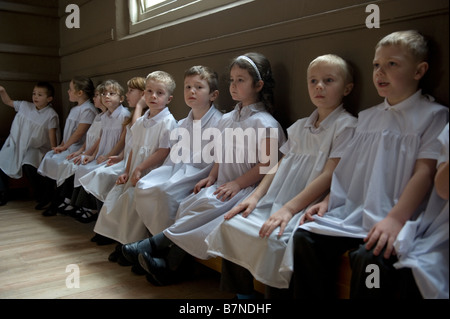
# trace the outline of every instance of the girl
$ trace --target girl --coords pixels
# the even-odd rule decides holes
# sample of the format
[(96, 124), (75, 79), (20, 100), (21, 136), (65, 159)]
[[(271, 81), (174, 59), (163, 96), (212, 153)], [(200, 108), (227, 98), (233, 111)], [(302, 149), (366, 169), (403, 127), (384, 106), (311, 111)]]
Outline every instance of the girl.
[(126, 167), (126, 161), (132, 145), (131, 142), (132, 141), (131, 128), (139, 117), (141, 117), (146, 106), (143, 98), (145, 87), (145, 78), (141, 77), (136, 77), (131, 79), (127, 82), (128, 90), (126, 94), (128, 105), (133, 111), (131, 118), (127, 121), (124, 122), (125, 129), (122, 132), (125, 142), (124, 150), (118, 155), (112, 156), (109, 157), (105, 165), (103, 165), (80, 178), (80, 183), (86, 191), (96, 197), (99, 201), (104, 202), (108, 193), (114, 186), (119, 175), (123, 173)]
[[(428, 69), (427, 56), (427, 42), (417, 31), (392, 32), (377, 44), (373, 61), (373, 81), (379, 95), (385, 98), (384, 103), (360, 112), (354, 137), (348, 145), (333, 175), (330, 193), (322, 202), (313, 206), (303, 215), (300, 228), (294, 235), (294, 277), (295, 298), (332, 298), (335, 259), (348, 250), (352, 269), (350, 298), (394, 297), (397, 278), (392, 266), (396, 259), (392, 244), (406, 221), (417, 216), (422, 210), (431, 188), (440, 146), (437, 138), (448, 120), (448, 109), (434, 102), (430, 97), (422, 95), (418, 84)], [(382, 281), (378, 289), (370, 289), (372, 285), (367, 285), (367, 265), (377, 265), (379, 275)]]
[[(194, 193), (181, 202), (179, 206), (175, 223), (161, 233), (150, 239), (151, 246), (159, 250), (171, 247), (166, 259), (157, 257), (155, 250), (144, 252), (139, 255), (139, 261), (142, 267), (151, 275), (146, 277), (157, 284), (166, 284), (177, 278), (171, 274), (181, 264), (184, 256), (188, 253), (198, 258), (205, 259), (209, 257), (205, 240), (206, 235), (223, 220), (223, 215), (250, 193), (263, 176), (262, 172), (269, 164), (262, 155), (275, 156), (278, 163), (278, 148), (271, 154), (273, 144), (284, 142), (284, 134), (280, 125), (267, 111), (272, 105), (273, 95), (272, 90), (274, 83), (269, 61), (262, 55), (257, 53), (248, 53), (233, 60), (230, 69), (230, 92), (233, 99), (238, 102), (233, 112), (224, 115), (218, 126), (224, 129), (222, 135), (217, 142), (221, 152), (215, 152), (216, 161), (208, 177), (198, 182), (194, 189)], [(228, 136), (230, 132), (234, 134), (246, 132), (249, 138), (236, 138), (237, 142)], [(226, 155), (226, 150), (234, 150), (233, 154)], [(255, 130), (263, 131), (267, 134), (256, 134)], [(269, 136), (265, 129), (272, 129)], [(225, 153), (225, 158), (220, 157)]]
[(97, 209), (97, 204), (94, 197), (86, 193), (81, 186), (79, 179), (89, 172), (101, 166), (110, 156), (119, 154), (122, 150), (124, 146), (124, 140), (121, 139), (123, 128), (123, 123), (130, 118), (131, 114), (122, 104), (124, 97), (124, 91), (122, 86), (116, 80), (108, 80), (103, 83), (104, 89), (101, 95), (103, 103), (108, 110), (102, 118), (102, 131), (101, 136), (95, 147), (95, 151), (90, 155), (82, 157), (80, 166), (75, 173), (74, 182), (74, 190), (71, 201), (71, 206), (78, 208), (72, 216), (84, 223), (90, 222), (96, 220), (96, 214), (92, 211)]
[[(175, 128), (177, 124), (175, 119), (169, 110), (167, 105), (172, 101), (175, 82), (170, 74), (162, 71), (156, 71), (149, 74), (146, 80), (145, 101), (149, 109), (143, 116), (138, 119), (131, 129), (132, 137), (132, 147), (127, 160), (125, 172), (118, 177), (116, 184), (108, 194), (99, 215), (94, 231), (98, 234), (115, 240), (121, 243), (125, 243), (148, 237), (147, 231), (136, 212), (134, 202), (134, 187), (140, 178), (163, 163), (169, 153), (169, 139), (170, 131)], [(116, 251), (120, 250), (120, 243), (117, 249), (110, 255), (109, 260), (116, 261)]]
[[(225, 220), (206, 238), (209, 254), (223, 257), (221, 288), (234, 293), (249, 295), (253, 294), (253, 277), (270, 287), (285, 288), (289, 286), (291, 272), (287, 269), (280, 270), (284, 255), (291, 255), (291, 249), (285, 249), (291, 242), (293, 231), (299, 222), (301, 211), (324, 194), (331, 184), (331, 175), (340, 158), (342, 149), (351, 137), (357, 120), (343, 108), (342, 99), (349, 94), (353, 87), (353, 78), (351, 69), (347, 62), (338, 56), (330, 54), (318, 57), (311, 62), (307, 71), (307, 80), (309, 96), (316, 109), (309, 118), (300, 119), (288, 129), (288, 140), (279, 150), (285, 154), (276, 173), (266, 175), (253, 193), (224, 216)], [(271, 232), (280, 226), (278, 233)]]
[(59, 207), (57, 211), (62, 214), (68, 214), (72, 206), (69, 205), (73, 190), (73, 183), (74, 179), (73, 176), (81, 161), (82, 156), (89, 152), (93, 152), (93, 146), (99, 141), (101, 130), (101, 119), (107, 108), (102, 104), (100, 95), (103, 90), (103, 84), (97, 86), (93, 99), (95, 107), (101, 111), (95, 118), (87, 133), (85, 142), (81, 148), (75, 152), (72, 153), (67, 156), (66, 160), (61, 163), (58, 168), (58, 177), (56, 181), (57, 188), (58, 187), (64, 184), (62, 193), (65, 194), (65, 198)]
[[(216, 108), (214, 103), (218, 97), (218, 74), (206, 66), (194, 66), (186, 70), (184, 77), (184, 101), (191, 109), (187, 117), (179, 122), (179, 127), (172, 132), (171, 136), (176, 139), (171, 148), (170, 154), (164, 165), (152, 171), (141, 179), (136, 185), (135, 194), (136, 210), (142, 221), (150, 232), (156, 234), (173, 224), (178, 207), (181, 201), (190, 195), (198, 181), (208, 176), (213, 164), (204, 160), (201, 154), (201, 150), (212, 141), (213, 135), (208, 139), (202, 139), (200, 150), (193, 151), (194, 136), (201, 136), (210, 128), (216, 128), (223, 114)], [(137, 242), (127, 244), (122, 247), (123, 256), (133, 265), (132, 271), (136, 273), (143, 273), (138, 261), (139, 250), (149, 245), (148, 238)], [(183, 145), (187, 140), (189, 152), (187, 159), (178, 160), (179, 150), (179, 144)]]
[(22, 171), (27, 177), (31, 183), (36, 199), (40, 200), (43, 195), (41, 185), (41, 176), (37, 174), (37, 169), (44, 155), (52, 148), (57, 146), (59, 135), (59, 117), (51, 105), (54, 95), (54, 88), (49, 82), (38, 82), (35, 86), (32, 93), (32, 98), (33, 102), (19, 101), (13, 101), (9, 96), (4, 88), (0, 85), (0, 96), (4, 104), (13, 108), (17, 113), (11, 125), (10, 134), (6, 140), (0, 152), (0, 205), (6, 204), (7, 200), (6, 194), (7, 186), (7, 182), (6, 175), (11, 178), (18, 179), (22, 177)]
[(86, 137), (86, 133), (90, 127), (97, 113), (96, 109), (92, 102), (95, 90), (92, 80), (86, 77), (77, 76), (72, 79), (69, 85), (68, 93), (70, 102), (76, 103), (76, 106), (71, 109), (69, 115), (66, 120), (63, 137), (61, 144), (49, 151), (41, 162), (37, 172), (46, 177), (45, 182), (42, 186), (45, 191), (46, 196), (42, 199), (42, 203), (39, 208), (42, 208), (51, 201), (50, 207), (43, 212), (43, 216), (54, 216), (57, 212), (57, 208), (62, 201), (60, 194), (61, 189), (55, 189), (55, 181), (58, 180), (59, 164), (65, 161), (67, 156), (80, 148), (83, 144)]

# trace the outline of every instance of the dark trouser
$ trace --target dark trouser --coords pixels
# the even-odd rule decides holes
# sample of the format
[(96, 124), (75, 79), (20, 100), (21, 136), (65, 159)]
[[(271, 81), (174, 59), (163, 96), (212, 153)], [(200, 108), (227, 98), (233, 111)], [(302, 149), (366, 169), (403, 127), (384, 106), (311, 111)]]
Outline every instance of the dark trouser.
[(162, 256), (166, 262), (167, 268), (173, 271), (183, 271), (182, 267), (190, 261), (190, 255), (182, 249), (176, 245), (168, 238), (167, 238), (162, 232), (152, 237), (152, 240), (157, 251), (153, 255), (154, 257), (158, 257)]
[[(254, 293), (254, 278), (252, 274), (245, 268), (225, 259), (222, 259), (221, 279), (220, 283), (220, 287), (221, 291), (237, 294), (250, 295)], [(290, 289), (280, 289), (272, 287), (266, 285), (265, 298), (272, 299), (288, 299), (292, 298), (292, 293)]]
[[(405, 292), (405, 290), (415, 286), (414, 280), (407, 270), (396, 270), (393, 266), (397, 259), (395, 256), (385, 260), (382, 253), (378, 256), (374, 256), (371, 250), (367, 250), (362, 239), (321, 235), (298, 229), (294, 235), (294, 270), (293, 281), (295, 298), (336, 298), (336, 275), (339, 266), (338, 262), (341, 255), (348, 251), (352, 270), (351, 289), (350, 298), (393, 298)], [(408, 297), (417, 297), (417, 288), (408, 293)], [(402, 290), (401, 286), (408, 287)]]
[(8, 179), (9, 179), (8, 175), (5, 174), (1, 168), (0, 171), (0, 192), (7, 192), (8, 188)]
[(39, 202), (44, 203), (48, 203), (51, 199), (51, 193), (46, 190), (53, 188), (54, 182), (43, 176), (38, 173), (37, 168), (28, 164), (22, 165), (22, 171), (24, 175), (30, 183), (35, 199)]
[(75, 207), (81, 207), (90, 209), (95, 210), (98, 208), (96, 199), (93, 195), (86, 192), (83, 187), (80, 186), (73, 189), (73, 191), (71, 199), (71, 205)]

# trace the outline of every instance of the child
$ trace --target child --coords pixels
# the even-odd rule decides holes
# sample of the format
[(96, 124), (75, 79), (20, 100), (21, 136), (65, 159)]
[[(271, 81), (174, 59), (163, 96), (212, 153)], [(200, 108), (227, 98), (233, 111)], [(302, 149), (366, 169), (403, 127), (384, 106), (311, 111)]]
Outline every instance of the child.
[[(152, 250), (145, 251), (138, 256), (140, 264), (149, 274), (148, 279), (154, 283), (160, 285), (168, 284), (177, 278), (177, 270), (184, 261), (184, 257), (188, 253), (198, 258), (205, 259), (209, 257), (205, 240), (206, 235), (223, 220), (223, 215), (251, 193), (272, 161), (265, 161), (265, 154), (271, 159), (275, 158), (275, 165), (278, 161), (278, 143), (284, 142), (284, 134), (280, 125), (266, 110), (272, 106), (272, 90), (274, 82), (269, 62), (263, 55), (256, 53), (248, 53), (233, 60), (230, 69), (230, 92), (233, 99), (238, 102), (233, 112), (224, 115), (219, 125), (223, 133), (216, 142), (220, 147), (220, 153), (216, 148), (215, 163), (208, 177), (198, 182), (194, 189), (194, 193), (180, 203), (177, 214), (175, 223), (163, 232), (156, 235), (150, 239)], [(170, 247), (168, 254), (164, 257), (156, 257), (160, 251)], [(236, 146), (233, 134), (245, 131), (247, 138), (236, 136)], [(262, 131), (267, 134), (256, 134), (255, 130)], [(227, 139), (231, 133), (232, 139)], [(229, 154), (230, 148), (234, 153)], [(276, 143), (276, 148), (271, 147)], [(270, 129), (270, 135), (266, 133)]]
[(99, 201), (104, 202), (108, 193), (114, 186), (119, 176), (125, 171), (126, 165), (126, 160), (131, 149), (131, 144), (132, 138), (130, 130), (138, 118), (142, 116), (145, 106), (145, 100), (143, 99), (145, 88), (145, 78), (141, 77), (134, 77), (127, 82), (128, 90), (126, 94), (128, 105), (133, 111), (131, 118), (124, 123), (125, 128), (122, 133), (125, 138), (125, 146), (123, 151), (118, 155), (110, 156), (104, 165), (103, 165), (80, 178), (80, 183), (86, 191), (96, 197)]
[[(432, 101), (432, 97), (422, 96), (418, 83), (428, 69), (427, 56), (427, 45), (425, 40), (417, 31), (403, 31), (389, 34), (377, 44), (373, 64), (373, 80), (379, 95), (385, 98), (385, 102), (359, 113), (358, 124), (353, 138), (347, 147), (333, 175), (330, 193), (322, 202), (311, 207), (302, 218), (300, 227), (294, 235), (294, 293), (296, 298), (332, 298), (336, 258), (348, 250), (352, 269), (351, 298), (381, 297), (392, 298), (397, 277), (391, 265), (396, 261), (393, 248), (393, 243), (404, 224), (422, 210), (432, 183), (440, 148), (437, 138), (448, 120), (448, 109)], [(366, 286), (367, 273), (365, 268), (370, 264), (379, 265), (380, 288), (370, 290), (370, 285)]]
[(413, 280), (409, 282), (415, 282), (421, 297), (429, 299), (432, 298), (449, 299), (449, 213), (448, 198), (449, 177), (448, 173), (449, 155), (449, 126), (448, 122), (438, 139), (442, 144), (441, 156), (438, 161), (438, 170), (435, 177), (435, 188), (432, 193), (425, 212), (415, 221), (408, 221), (399, 233), (394, 245), (399, 261), (393, 265), (395, 268), (400, 269), (407, 273), (409, 277), (413, 276)]
[[(342, 150), (352, 136), (357, 120), (343, 108), (342, 99), (350, 93), (353, 87), (353, 78), (351, 68), (346, 61), (335, 55), (329, 54), (315, 58), (310, 64), (307, 73), (308, 90), (311, 101), (317, 108), (310, 117), (299, 120), (288, 129), (288, 140), (280, 150), (284, 155), (275, 174), (267, 174), (253, 193), (224, 216), (226, 220), (209, 234), (206, 240), (208, 244), (208, 253), (223, 257), (221, 284), (222, 289), (242, 295), (253, 295), (253, 276), (270, 287), (285, 288), (289, 286), (291, 272), (287, 269), (281, 270), (283, 257), (292, 253), (290, 248), (292, 235), (299, 222), (300, 212), (327, 192), (330, 186), (332, 173), (340, 158)], [(272, 233), (277, 227), (281, 227), (277, 233)]]
[[(150, 232), (156, 234), (173, 224), (178, 207), (181, 201), (190, 195), (198, 181), (208, 176), (214, 163), (206, 161), (200, 153), (203, 148), (212, 141), (213, 135), (208, 136), (208, 138), (202, 139), (199, 149), (194, 150), (194, 136), (202, 136), (211, 128), (216, 128), (223, 114), (215, 107), (214, 103), (219, 94), (218, 87), (218, 74), (206, 66), (194, 66), (185, 71), (184, 78), (184, 101), (191, 109), (187, 117), (179, 122), (179, 126), (171, 135), (178, 142), (171, 147), (170, 154), (163, 166), (153, 170), (138, 182), (135, 189), (135, 197), (136, 209), (142, 221)], [(124, 257), (133, 264), (132, 271), (140, 274), (144, 273), (138, 262), (138, 255), (140, 250), (150, 244), (148, 238), (141, 241), (124, 245), (122, 249)], [(178, 145), (184, 143), (187, 135), (189, 146), (189, 158), (178, 161), (179, 150)]]
[(95, 151), (82, 158), (80, 167), (76, 170), (74, 178), (74, 189), (71, 200), (70, 205), (76, 209), (72, 216), (84, 223), (88, 223), (94, 221), (97, 216), (94, 212), (97, 208), (97, 203), (95, 199), (92, 195), (87, 194), (81, 186), (79, 179), (91, 171), (99, 167), (111, 156), (119, 154), (124, 148), (124, 141), (122, 133), (124, 129), (123, 123), (131, 117), (130, 111), (122, 105), (124, 98), (124, 89), (116, 80), (108, 80), (103, 83), (104, 89), (101, 95), (103, 103), (108, 110), (102, 118), (102, 129), (101, 136), (95, 147)]
[(60, 195), (61, 189), (55, 189), (55, 181), (58, 180), (59, 166), (69, 155), (80, 148), (85, 143), (86, 134), (92, 123), (97, 113), (96, 109), (91, 100), (94, 95), (95, 89), (91, 79), (86, 77), (78, 76), (72, 79), (69, 85), (68, 93), (70, 102), (77, 103), (70, 111), (65, 123), (63, 139), (60, 145), (47, 152), (40, 164), (37, 172), (47, 178), (42, 186), (45, 191), (46, 195), (42, 200), (40, 208), (44, 208), (46, 203), (52, 201), (51, 205), (43, 213), (44, 216), (51, 216), (56, 215), (56, 211), (61, 202)]
[[(177, 122), (167, 107), (173, 98), (173, 92), (176, 86), (174, 79), (170, 74), (162, 71), (156, 71), (149, 74), (146, 79), (145, 100), (149, 109), (144, 115), (138, 119), (131, 129), (132, 137), (132, 147), (128, 157), (125, 171), (117, 180), (116, 185), (108, 194), (99, 215), (94, 231), (102, 236), (113, 239), (121, 243), (132, 242), (147, 237), (147, 231), (136, 212), (134, 202), (134, 187), (141, 177), (148, 173), (152, 169), (158, 167), (164, 162), (170, 150), (169, 139), (170, 131), (177, 126)], [(121, 250), (120, 243), (117, 249), (110, 255), (109, 260), (116, 261), (116, 252)]]
[(54, 95), (54, 88), (49, 82), (38, 82), (34, 87), (32, 94), (32, 102), (20, 101), (13, 101), (9, 96), (4, 87), (0, 86), (0, 96), (4, 104), (13, 108), (17, 113), (12, 123), (10, 133), (3, 146), (0, 152), (0, 205), (6, 204), (7, 200), (7, 180), (4, 175), (17, 179), (22, 178), (22, 171), (30, 181), (35, 195), (37, 199), (42, 198), (40, 175), (37, 174), (37, 169), (43, 157), (52, 147), (56, 147), (59, 139), (59, 117), (51, 105)]

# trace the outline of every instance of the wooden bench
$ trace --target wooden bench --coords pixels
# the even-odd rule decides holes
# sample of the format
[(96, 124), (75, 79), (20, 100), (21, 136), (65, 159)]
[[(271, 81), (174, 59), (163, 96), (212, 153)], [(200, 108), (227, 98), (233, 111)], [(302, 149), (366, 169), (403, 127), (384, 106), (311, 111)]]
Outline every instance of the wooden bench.
[[(348, 299), (350, 294), (350, 290), (351, 270), (349, 261), (348, 252), (341, 257), (340, 266), (338, 270), (336, 286), (336, 298), (341, 299)], [(221, 257), (217, 257), (206, 260), (196, 259), (196, 261), (220, 273), (222, 261)], [(264, 294), (265, 292), (265, 285), (257, 280), (254, 280), (254, 287), (257, 292)]]

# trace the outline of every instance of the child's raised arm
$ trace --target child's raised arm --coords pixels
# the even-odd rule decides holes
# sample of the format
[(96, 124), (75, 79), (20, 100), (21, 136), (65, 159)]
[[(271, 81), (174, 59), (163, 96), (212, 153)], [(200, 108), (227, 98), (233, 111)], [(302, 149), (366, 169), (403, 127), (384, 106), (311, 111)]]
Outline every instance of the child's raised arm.
[(3, 86), (0, 86), (0, 96), (2, 100), (3, 103), (11, 107), (14, 107), (14, 101), (10, 98), (5, 89)]
[(375, 256), (379, 255), (384, 247), (386, 247), (384, 256), (387, 260), (394, 252), (393, 244), (403, 226), (412, 216), (417, 208), (431, 189), (436, 171), (436, 160), (428, 159), (418, 159), (415, 164), (414, 171), (398, 201), (386, 217), (374, 226), (369, 232), (365, 239), (366, 245), (366, 249), (369, 250), (375, 245), (373, 252)]
[(281, 207), (278, 211), (271, 215), (261, 228), (259, 234), (262, 238), (271, 236), (270, 235), (276, 227), (280, 226), (280, 231), (278, 232), (278, 236), (282, 235), (285, 228), (294, 215), (301, 211), (329, 190), (331, 183), (333, 172), (340, 160), (339, 158), (330, 158), (326, 163), (321, 174), (318, 176), (296, 196)]

